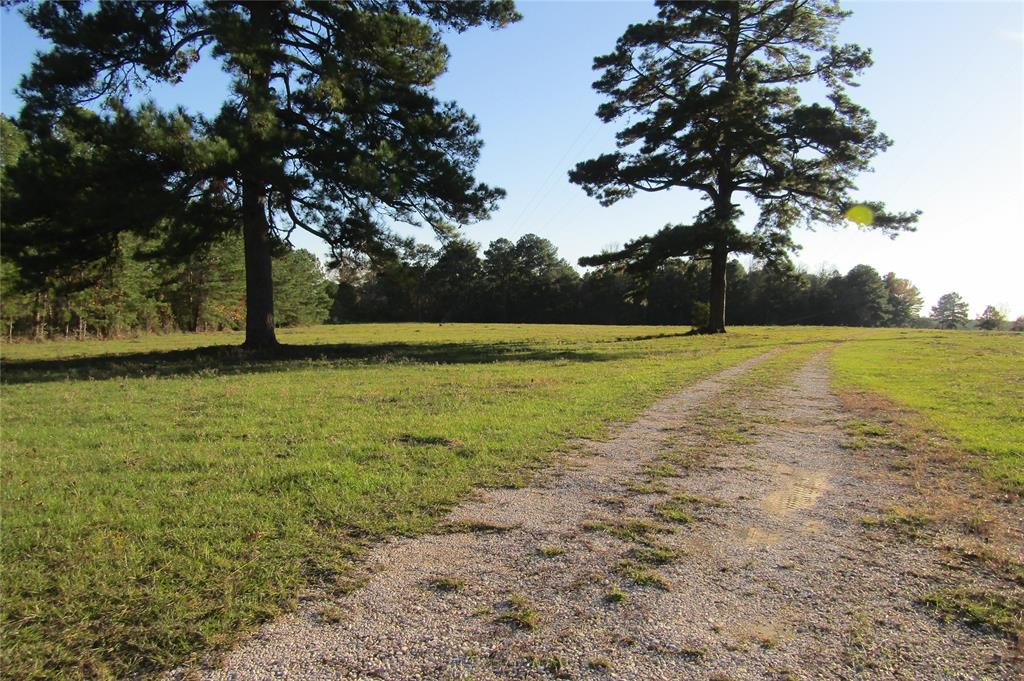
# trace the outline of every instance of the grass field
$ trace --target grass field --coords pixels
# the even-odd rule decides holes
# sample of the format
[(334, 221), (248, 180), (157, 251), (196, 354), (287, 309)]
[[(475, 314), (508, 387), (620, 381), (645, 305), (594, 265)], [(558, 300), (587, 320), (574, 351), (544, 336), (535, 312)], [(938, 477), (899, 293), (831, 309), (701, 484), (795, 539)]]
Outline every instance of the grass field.
[(969, 451), (986, 455), (977, 461), (984, 473), (1009, 490), (1024, 494), (1024, 338), (1019, 334), (914, 331), (906, 330), (874, 338), (864, 338), (840, 345), (833, 357), (837, 386), (871, 391), (916, 412), (921, 425), (940, 433)]
[[(14, 678), (103, 677), (173, 665), (288, 607), (304, 585), (345, 575), (347, 564), (365, 542), (383, 536), (424, 532), (476, 485), (517, 485), (574, 437), (601, 437), (611, 423), (630, 419), (662, 394), (774, 347), (838, 346), (835, 358), (840, 383), (875, 390), (916, 409), (964, 446), (993, 455), (991, 470), (1003, 480), (1021, 479), (1022, 340), (1019, 336), (853, 329), (747, 328), (719, 337), (687, 337), (664, 327), (599, 327), (466, 325), (361, 325), (288, 330), (279, 335), (291, 346), (285, 358), (258, 359), (239, 352), (237, 334), (175, 335), (126, 341), (5, 345), (3, 349), (2, 571), (4, 672)], [(985, 413), (982, 419), (958, 416), (965, 408)]]

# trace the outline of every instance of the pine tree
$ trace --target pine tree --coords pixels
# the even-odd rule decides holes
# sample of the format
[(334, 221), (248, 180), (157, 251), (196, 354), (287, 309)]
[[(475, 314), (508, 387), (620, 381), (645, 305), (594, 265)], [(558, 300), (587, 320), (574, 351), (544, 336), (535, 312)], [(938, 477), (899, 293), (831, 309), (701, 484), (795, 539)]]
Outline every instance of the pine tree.
[(940, 297), (936, 305), (932, 308), (931, 317), (936, 320), (939, 327), (945, 329), (953, 329), (967, 325), (968, 319), (968, 304), (955, 292), (951, 292)]
[(875, 269), (866, 265), (858, 265), (850, 270), (842, 279), (838, 304), (842, 324), (867, 327), (884, 326), (891, 314), (888, 292), (882, 279)]
[(169, 267), (165, 274), (165, 287), (164, 294), (171, 307), (176, 327), (189, 331), (211, 331), (242, 328), (245, 321), (245, 269), (243, 257), (244, 248), (241, 236), (237, 234), (227, 234), (212, 243), (201, 246), (187, 256), (185, 260)]
[[(851, 221), (892, 234), (912, 228), (918, 214), (889, 214), (880, 202), (855, 202), (853, 177), (870, 168), (871, 159), (890, 145), (866, 110), (849, 99), (847, 88), (872, 61), (868, 50), (835, 42), (836, 29), (847, 14), (830, 0), (791, 2), (767, 0), (711, 1), (658, 2), (658, 19), (629, 26), (611, 53), (594, 59), (594, 68), (603, 71), (593, 87), (608, 98), (596, 112), (602, 122), (623, 121), (617, 136), (618, 151), (578, 164), (568, 177), (606, 206), (636, 194), (682, 188), (698, 192), (710, 204), (688, 225), (668, 226), (652, 236), (639, 238), (617, 252), (580, 259), (583, 265), (622, 263), (633, 273), (651, 272), (667, 258), (680, 256), (710, 260), (710, 317), (706, 332), (724, 332), (728, 254), (753, 253), (767, 261), (782, 260), (795, 245), (790, 232), (801, 223), (844, 224)], [(753, 233), (742, 232), (736, 224), (741, 212), (736, 201), (746, 194), (761, 210)], [(796, 86), (816, 80), (827, 88), (827, 103), (804, 103)]]
[(478, 308), (480, 295), (481, 273), (481, 262), (478, 255), (479, 248), (476, 243), (457, 239), (453, 239), (443, 244), (437, 255), (437, 259), (426, 274), (426, 283), (432, 302), (431, 319), (435, 321), (466, 321), (483, 318)]
[[(162, 251), (183, 259), (227, 233), (242, 233), (246, 274), (246, 346), (275, 347), (272, 258), (295, 228), (326, 240), (337, 259), (349, 253), (386, 253), (392, 240), (388, 227), (392, 222), (424, 223), (447, 235), (452, 226), (486, 217), (503, 192), (472, 179), (481, 146), (476, 121), (452, 103), (440, 103), (431, 93), (432, 84), (445, 71), (448, 55), (440, 32), (487, 24), (498, 28), (518, 19), (512, 0), (469, 0), (444, 4), (414, 0), (353, 0), (342, 3), (102, 2), (98, 4), (43, 2), (25, 8), (26, 21), (54, 47), (39, 56), (18, 90), (25, 102), (20, 124), (31, 133), (28, 161), (20, 164), (15, 179), (23, 200), (11, 213), (11, 254), (38, 269), (109, 257), (120, 231), (167, 234)], [(211, 120), (179, 109), (165, 113), (150, 103), (130, 109), (128, 95), (154, 81), (177, 82), (199, 58), (218, 57), (232, 80), (221, 112)], [(99, 107), (101, 115), (81, 107)]]
[(294, 250), (275, 260), (274, 272), (276, 299), (276, 321), (283, 326), (297, 326), (324, 323), (329, 316), (331, 301), (326, 288), (327, 279), (322, 266), (314, 254), (304, 249)]

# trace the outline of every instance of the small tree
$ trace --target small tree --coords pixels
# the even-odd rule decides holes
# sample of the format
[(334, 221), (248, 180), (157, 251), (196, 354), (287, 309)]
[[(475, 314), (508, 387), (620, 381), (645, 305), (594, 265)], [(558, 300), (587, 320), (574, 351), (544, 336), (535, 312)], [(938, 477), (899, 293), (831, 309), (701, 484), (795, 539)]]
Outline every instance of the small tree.
[(931, 317), (935, 319), (939, 328), (948, 329), (953, 329), (967, 325), (968, 319), (968, 304), (955, 292), (951, 292), (940, 297), (936, 305), (932, 308)]
[(989, 305), (977, 319), (977, 327), (984, 330), (998, 330), (1006, 320), (1006, 315), (994, 306)]
[(691, 310), (691, 325), (695, 328), (700, 329), (707, 326), (709, 315), (709, 308), (706, 302), (700, 301), (694, 301)]
[[(637, 274), (650, 273), (669, 257), (710, 260), (710, 316), (705, 332), (724, 332), (728, 258), (731, 252), (752, 253), (767, 261), (784, 259), (795, 246), (790, 231), (802, 223), (857, 224), (891, 233), (912, 229), (918, 213), (889, 214), (881, 203), (855, 202), (853, 177), (869, 169), (872, 158), (891, 144), (878, 130), (867, 110), (851, 101), (846, 91), (857, 75), (872, 64), (869, 52), (856, 45), (836, 43), (838, 24), (848, 15), (834, 1), (822, 0), (787, 1), (735, 1), (658, 2), (658, 19), (629, 26), (611, 53), (594, 59), (594, 68), (603, 71), (593, 87), (608, 98), (596, 113), (603, 122), (622, 121), (615, 152), (578, 164), (568, 177), (606, 206), (640, 192), (660, 192), (679, 187), (699, 193), (709, 204), (689, 225), (667, 226), (658, 233), (629, 242), (621, 251), (580, 259), (582, 265), (619, 263)], [(736, 225), (741, 213), (736, 200), (745, 195), (756, 203), (761, 213), (753, 233), (742, 232)], [(797, 86), (817, 79), (826, 86), (828, 103), (804, 103)]]
[(1024, 316), (1019, 316), (1013, 323), (1010, 328), (1011, 331), (1018, 332), (1024, 331)]

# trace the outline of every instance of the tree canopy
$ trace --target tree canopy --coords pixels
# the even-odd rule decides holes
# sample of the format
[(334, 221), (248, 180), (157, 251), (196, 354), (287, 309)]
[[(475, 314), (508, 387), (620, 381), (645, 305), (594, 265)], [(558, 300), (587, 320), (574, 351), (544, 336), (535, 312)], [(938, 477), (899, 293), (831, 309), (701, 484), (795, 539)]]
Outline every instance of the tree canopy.
[[(336, 261), (354, 253), (381, 255), (394, 248), (393, 223), (427, 225), (446, 237), (454, 226), (486, 217), (504, 193), (472, 178), (481, 147), (476, 121), (455, 104), (437, 101), (430, 89), (449, 61), (441, 30), (460, 31), (483, 24), (498, 28), (520, 18), (511, 0), (465, 0), (448, 4), (410, 0), (352, 0), (342, 3), (40, 2), (23, 10), (29, 25), (54, 46), (39, 56), (18, 90), (25, 103), (19, 122), (28, 135), (28, 148), (11, 174), (14, 186), (5, 237), (10, 254), (37, 272), (111, 256), (120, 233), (129, 230), (147, 238), (160, 237), (153, 252), (180, 259), (227, 233), (242, 233), (245, 253), (248, 346), (275, 345), (271, 259), (297, 228), (323, 238)], [(220, 112), (209, 118), (180, 108), (164, 112), (148, 101), (132, 109), (130, 96), (155, 81), (178, 82), (198, 59), (217, 58), (232, 80)]]
[[(783, 0), (669, 2), (658, 0), (658, 18), (628, 27), (611, 53), (594, 59), (594, 68), (602, 72), (593, 87), (607, 98), (596, 113), (603, 122), (620, 122), (615, 151), (578, 164), (568, 176), (606, 206), (636, 194), (681, 188), (698, 192), (709, 205), (688, 224), (669, 225), (653, 235), (630, 242), (621, 250), (581, 259), (581, 265), (620, 264), (635, 273), (650, 272), (671, 256), (711, 260), (709, 332), (725, 331), (726, 268), (730, 252), (753, 253), (770, 263), (780, 263), (795, 246), (791, 232), (797, 225), (841, 225), (851, 222), (892, 234), (914, 227), (918, 213), (889, 213), (881, 203), (856, 200), (854, 176), (869, 169), (872, 158), (891, 144), (866, 111), (847, 96), (856, 76), (872, 64), (869, 50), (835, 41), (838, 25), (849, 14), (830, 0)], [(745, 195), (756, 204), (760, 212), (753, 232), (744, 232), (737, 226), (741, 211), (736, 199)], [(805, 102), (797, 86), (813, 81), (823, 84), (828, 94), (825, 102)]]

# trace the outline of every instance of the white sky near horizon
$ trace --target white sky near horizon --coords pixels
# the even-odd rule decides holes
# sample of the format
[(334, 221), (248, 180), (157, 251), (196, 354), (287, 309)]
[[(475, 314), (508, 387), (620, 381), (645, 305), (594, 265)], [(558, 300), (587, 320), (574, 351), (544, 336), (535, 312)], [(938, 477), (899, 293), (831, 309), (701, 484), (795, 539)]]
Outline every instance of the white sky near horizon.
[[(924, 315), (942, 294), (956, 290), (968, 301), (972, 318), (992, 303), (1014, 318), (1024, 314), (1024, 276), (1021, 272), (1024, 232), (1024, 2), (863, 1), (842, 3), (854, 13), (843, 25), (840, 38), (872, 49), (875, 61), (851, 96), (868, 108), (895, 145), (875, 160), (875, 171), (857, 179), (863, 199), (884, 201), (891, 210), (923, 210), (917, 231), (894, 239), (854, 229), (796, 233), (803, 247), (793, 258), (810, 272), (832, 267), (844, 273), (859, 262), (909, 278), (925, 295)], [(567, 170), (578, 162), (611, 150), (616, 125), (602, 125), (593, 114), (601, 99), (591, 88), (593, 56), (609, 52), (627, 24), (654, 16), (651, 2), (518, 2), (524, 21), (502, 30), (477, 29), (450, 38), (451, 64), (437, 86), (438, 97), (454, 100), (479, 119), (484, 147), (477, 175), (483, 181), (506, 188), (509, 195), (489, 221), (466, 227), (465, 236), (484, 245), (501, 236), (514, 240), (529, 231), (550, 239), (569, 262), (676, 222), (688, 222), (701, 206), (697, 196), (683, 189), (634, 197), (605, 209), (566, 179)], [(30, 63), (34, 51), (45, 47), (15, 11), (0, 9), (0, 87), (3, 113), (15, 116), (21, 105), (11, 91)], [(213, 114), (224, 97), (224, 77), (215, 63), (204, 59), (180, 85), (154, 88), (152, 95), (159, 102)], [(323, 246), (311, 237), (298, 239), (296, 244), (322, 254)], [(430, 242), (429, 230), (414, 230), (409, 233)]]

